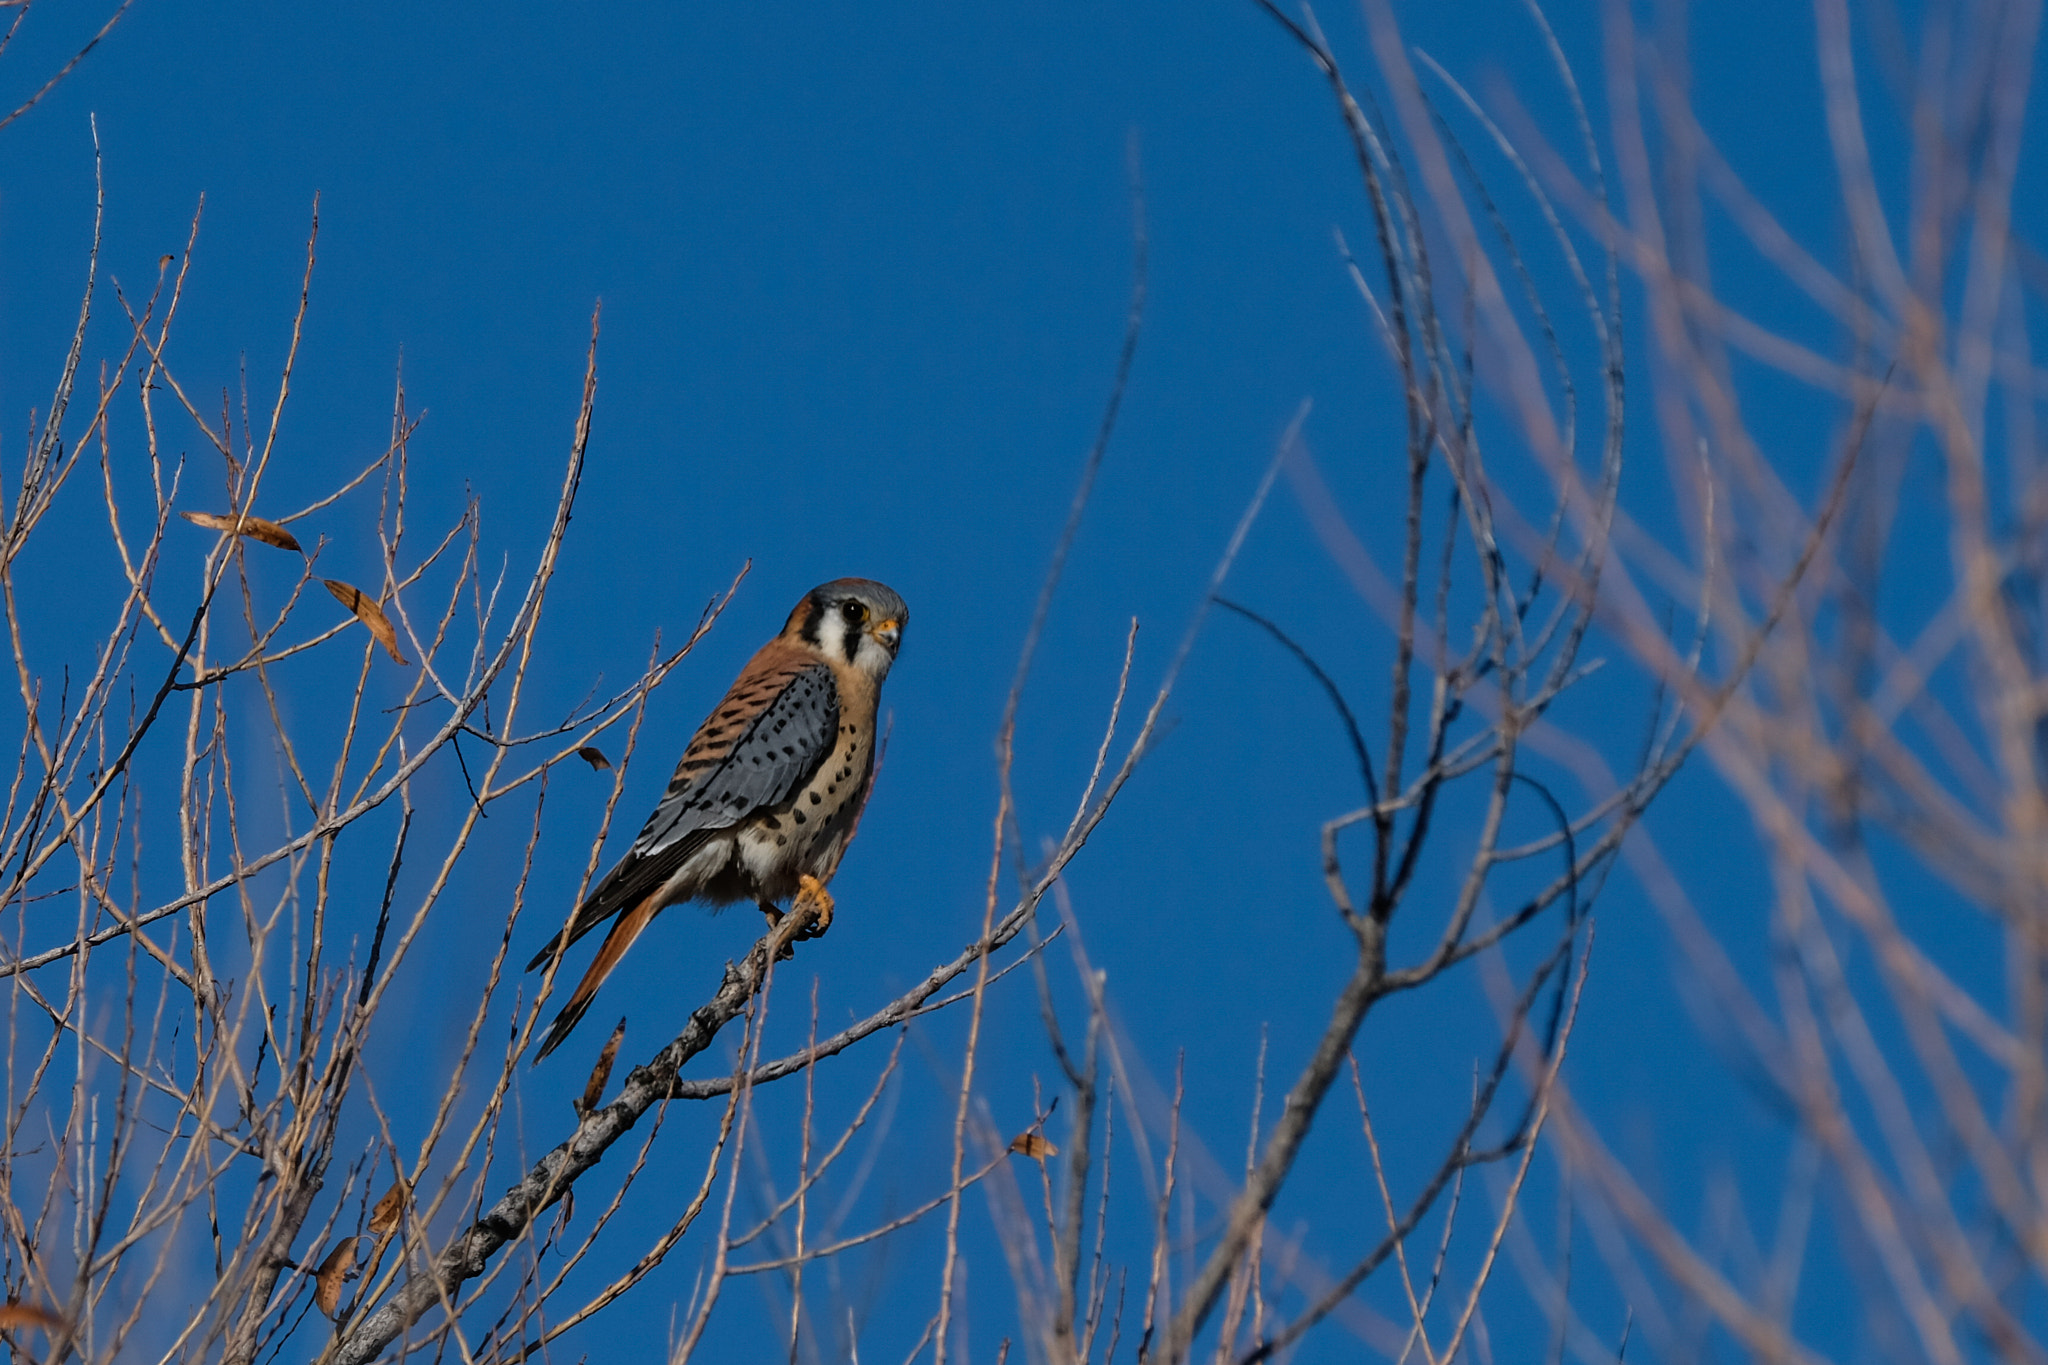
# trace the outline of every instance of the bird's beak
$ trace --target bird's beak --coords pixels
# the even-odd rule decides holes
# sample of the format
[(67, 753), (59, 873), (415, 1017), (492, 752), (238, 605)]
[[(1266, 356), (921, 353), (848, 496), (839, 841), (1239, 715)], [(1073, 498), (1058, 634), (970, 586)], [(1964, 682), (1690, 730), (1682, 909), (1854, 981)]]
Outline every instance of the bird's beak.
[(871, 634), (893, 654), (897, 651), (901, 633), (901, 623), (893, 618), (880, 621), (872, 629)]

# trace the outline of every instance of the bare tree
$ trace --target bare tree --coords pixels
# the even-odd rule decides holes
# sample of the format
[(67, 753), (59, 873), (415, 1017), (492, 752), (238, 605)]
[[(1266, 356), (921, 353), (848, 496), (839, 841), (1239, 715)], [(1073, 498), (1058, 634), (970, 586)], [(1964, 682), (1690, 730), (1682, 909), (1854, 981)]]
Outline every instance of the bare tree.
[[(767, 1020), (798, 1008), (776, 990), (808, 922), (794, 913), (718, 974), (679, 1034), (611, 1084), (618, 1034), (598, 1057), (572, 1125), (514, 1124), (519, 1069), (553, 974), (529, 1000), (505, 971), (549, 809), (550, 780), (609, 769), (611, 789), (584, 864), (598, 864), (651, 696), (714, 623), (739, 582), (720, 592), (679, 647), (658, 646), (629, 685), (536, 719), (536, 683), (550, 665), (535, 649), (551, 588), (570, 555), (597, 391), (597, 321), (553, 513), (523, 568), (494, 575), (474, 502), (423, 539), (409, 512), (415, 428), (401, 385), (388, 437), (358, 468), (297, 506), (275, 492), (316, 233), (274, 397), (223, 392), (218, 412), (173, 345), (200, 222), (145, 297), (101, 284), (96, 246), (78, 325), (0, 526), (1, 593), (22, 723), (1, 817), (10, 994), (4, 1150), (0, 1150), (0, 1336), (37, 1360), (285, 1354), (357, 1364), (414, 1350), (517, 1361), (577, 1330), (636, 1289), (687, 1239), (704, 1269), (676, 1324), (673, 1359), (700, 1352), (728, 1287), (762, 1275), (788, 1285), (788, 1319), (774, 1324), (793, 1362), (818, 1333), (815, 1268), (918, 1223), (944, 1228), (943, 1253), (913, 1358), (965, 1356), (964, 1271), (974, 1198), (984, 1198), (1018, 1304), (1023, 1349), (1036, 1361), (1281, 1358), (1344, 1317), (1367, 1281), (1392, 1282), (1406, 1317), (1387, 1353), (1440, 1362), (1471, 1352), (1502, 1254), (1527, 1247), (1522, 1193), (1548, 1134), (1575, 1190), (1616, 1214), (1662, 1277), (1643, 1290), (1645, 1319), (1674, 1337), (1663, 1296), (1700, 1304), (1756, 1354), (1795, 1357), (1790, 1298), (1687, 1243), (1571, 1102), (1564, 1061), (1592, 960), (1591, 906), (1624, 857), (1654, 874), (1644, 811), (1702, 743), (1756, 812), (1782, 889), (1779, 926), (1796, 968), (1772, 1012), (1711, 954), (1708, 980), (1810, 1137), (1842, 1175), (1885, 1293), (1927, 1355), (1960, 1359), (1963, 1327), (2006, 1355), (2037, 1355), (2013, 1283), (2031, 1284), (2034, 1148), (2047, 1095), (2035, 906), (2040, 749), (2028, 527), (2040, 502), (2019, 436), (2002, 476), (1985, 456), (1989, 394), (2031, 432), (2025, 290), (2039, 271), (2005, 236), (2018, 144), (2015, 51), (2032, 52), (2026, 14), (1942, 32), (1993, 78), (1974, 103), (1951, 71), (1919, 96), (1938, 112), (1919, 185), (1928, 229), (1902, 264), (1893, 254), (1858, 132), (1845, 13), (1819, 4), (1830, 110), (1856, 229), (1858, 276), (1844, 284), (1790, 244), (1711, 153), (1681, 103), (1657, 110), (1669, 160), (1713, 183), (1766, 252), (1850, 326), (1849, 358), (1834, 363), (1741, 321), (1669, 240), (1624, 28), (1613, 137), (1624, 209), (1568, 64), (1533, 6), (1527, 12), (1575, 115), (1562, 153), (1408, 47), (1382, 0), (1365, 6), (1370, 78), (1355, 83), (1313, 17), (1261, 2), (1331, 95), (1371, 245), (1354, 258), (1339, 240), (1387, 374), (1403, 503), (1396, 541), (1382, 554), (1330, 495), (1306, 406), (1289, 423), (1159, 681), (1134, 684), (1135, 622), (1097, 747), (1059, 838), (1026, 850), (1011, 777), (1017, 710), (1125, 391), (1146, 298), (1141, 227), (1123, 355), (997, 733), (1001, 789), (977, 934), (908, 990), (776, 1056)], [(1348, 967), (1302, 1057), (1263, 1053), (1240, 1171), (1202, 1171), (1164, 1065), (1138, 1056), (1089, 962), (1084, 907), (1062, 880), (1153, 743), (1189, 652), (1205, 630), (1253, 631), (1325, 693), (1361, 803), (1320, 832), (1330, 950)], [(366, 1057), (430, 926), (472, 874), (491, 813), (520, 827), (523, 859), (458, 1046), (423, 1123), (397, 1123)], [(1476, 1059), (1470, 1100), (1408, 1181), (1382, 1148), (1389, 1097), (1372, 1095), (1352, 1052), (1387, 1001), (1479, 977), (1497, 1008), (1498, 1040)], [(1385, 639), (1384, 715), (1364, 724), (1336, 679), (1268, 604), (1237, 600), (1228, 578), (1251, 527), (1283, 477)], [(965, 1051), (919, 1119), (943, 1132), (951, 1159), (915, 1202), (861, 1228), (819, 1218), (824, 1195), (859, 1187), (880, 1111), (899, 1082), (905, 1025), (958, 1004)], [(1689, 560), (1650, 542), (1623, 502), (1624, 271), (1646, 283), (1659, 382), (1685, 401), (1658, 406), (1675, 481), (1691, 492)], [(1895, 840), (1995, 917), (2016, 972), (2007, 1018), (1898, 925), (1866, 829)], [(1817, 492), (1801, 497), (1742, 427), (1722, 348), (1739, 344), (1823, 385), (1842, 408)], [(1944, 456), (1954, 596), (1914, 642), (1899, 644), (1875, 588), (1902, 523), (1904, 452), (1931, 440)], [(992, 1117), (978, 1072), (990, 995), (1015, 968), (1035, 975), (1058, 1088), (1020, 1133)], [(624, 1259), (601, 1238), (647, 1169), (666, 1114), (692, 1100), (714, 1115), (669, 1228)], [(1344, 1145), (1365, 1195), (1315, 1229), (1327, 1266), (1270, 1222), (1313, 1140)], [(1650, 676), (1624, 767), (1603, 758), (1614, 726), (1588, 737), (1558, 718), (1612, 645)], [(1912, 1056), (1888, 1054), (1866, 1022), (1843, 935), (1869, 945)], [(768, 1168), (760, 1091), (802, 1076), (794, 1172)], [(873, 1039), (865, 1097), (837, 1121), (813, 1100), (819, 1066)], [(1526, 1275), (1557, 1324), (1557, 1349), (1613, 1350), (1576, 1320), (1560, 1266)], [(66, 599), (67, 634), (45, 630), (54, 564), (114, 571)], [(121, 342), (76, 404), (90, 322), (113, 317)], [(1061, 1008), (1046, 961), (1056, 937), (1073, 962), (1081, 1008)], [(1712, 940), (1669, 880), (1650, 880), (1703, 953)], [(458, 815), (424, 815), (413, 795), (425, 782), (460, 789)], [(1500, 1171), (1490, 1208), (1467, 1196), (1467, 1173)], [(374, 576), (322, 573), (323, 560), (369, 554)], [(1477, 1255), (1449, 1250), (1459, 1220), (1481, 1222)], [(376, 905), (366, 935), (343, 930), (337, 908)], [(1119, 1265), (1112, 1248), (1135, 1226), (1147, 1259)], [(1818, 1160), (1796, 1168), (1795, 1204), (1820, 1181)]]
[[(1715, 146), (1690, 98), (1685, 6), (1667, 7), (1650, 42), (1624, 6), (1609, 9), (1608, 82), (1624, 208), (1591, 210), (1584, 185), (1551, 159), (1545, 173), (1586, 212), (1643, 286), (1655, 350), (1655, 405), (1673, 484), (1712, 515), (1681, 548), (1621, 525), (1627, 560), (1643, 581), (1710, 602), (1721, 654), (1753, 630), (1759, 586), (1784, 571), (1786, 548), (1821, 529), (1796, 492), (1822, 457), (1776, 429), (1759, 385), (1793, 381), (1862, 453), (1846, 483), (1839, 522), (1706, 749), (1714, 769), (1753, 822), (1744, 852), (1767, 877), (1762, 915), (1642, 839), (1631, 853), (1690, 969), (1686, 988), (1706, 1036), (1731, 1057), (1787, 1134), (1767, 1155), (1781, 1179), (1760, 1204), (1713, 1180), (1712, 1211), (1654, 1195), (1638, 1162), (1621, 1159), (1595, 1115), (1558, 1097), (1559, 1166), (1621, 1283), (1654, 1350), (1680, 1358), (1720, 1332), (1757, 1360), (1820, 1359), (1846, 1343), (1815, 1334), (1807, 1304), (1853, 1305), (1879, 1355), (1914, 1360), (2039, 1359), (2046, 1348), (2032, 1302), (2042, 1283), (2044, 1088), (2043, 828), (2043, 490), (2036, 446), (2041, 386), (2031, 338), (2047, 279), (2028, 231), (2022, 132), (2030, 113), (2041, 17), (2035, 7), (1984, 2), (1895, 14), (1820, 0), (1812, 8), (1816, 81), (1832, 160), (1809, 178), (1836, 186), (1837, 243), (1804, 243), (1746, 178), (1739, 156)], [(1707, 265), (1728, 243), (1741, 243), (1817, 321), (1794, 331), (1746, 316)], [(1660, 677), (1678, 673), (1638, 608), (1616, 617), (1633, 652)], [(1552, 1293), (1561, 1328), (1583, 1343), (1585, 1328)], [(1769, 970), (1753, 968), (1757, 941), (1770, 944)]]
[[(1338, 509), (1308, 442), (1305, 407), (1281, 442), (1267, 480), (1284, 474), (1388, 643), (1392, 681), (1382, 729), (1371, 735), (1311, 649), (1261, 610), (1223, 596), (1225, 561), (1208, 595), (1310, 671), (1341, 723), (1366, 801), (1324, 823), (1320, 847), (1333, 936), (1353, 962), (1307, 1057), (1263, 1060), (1242, 1174), (1193, 1196), (1177, 1186), (1185, 1156), (1178, 1097), (1149, 1115), (1129, 1095), (1146, 1066), (1116, 1025), (1073, 916), (1064, 921), (1086, 1005), (1079, 1024), (1062, 1020), (1040, 968), (1044, 1020), (1068, 1104), (1061, 1148), (1027, 1133), (1014, 1146), (1041, 1161), (1036, 1195), (999, 1176), (990, 1193), (1035, 1361), (1107, 1360), (1132, 1343), (1140, 1360), (1259, 1360), (1285, 1355), (1333, 1322), (1368, 1278), (1394, 1274), (1410, 1323), (1381, 1351), (1446, 1362), (1470, 1346), (1484, 1291), (1517, 1224), (1519, 1196), (1562, 1092), (1559, 1079), (1591, 947), (1588, 911), (1648, 806), (1737, 697), (1826, 540), (1874, 409), (1875, 385), (1856, 391), (1855, 419), (1816, 505), (1774, 542), (1785, 554), (1741, 582), (1740, 611), (1694, 587), (1694, 621), (1677, 632), (1650, 609), (1616, 553), (1623, 457), (1622, 245), (1607, 229), (1602, 161), (1570, 68), (1540, 11), (1528, 6), (1529, 36), (1548, 51), (1579, 123), (1572, 198), (1563, 209), (1520, 145), (1449, 73), (1408, 49), (1386, 4), (1365, 6), (1377, 95), (1358, 92), (1312, 14), (1261, 4), (1328, 85), (1353, 152), (1373, 248), (1348, 264), (1391, 370), (1390, 396), (1406, 414), (1404, 527), (1389, 570)], [(1418, 1184), (1394, 1188), (1351, 1050), (1389, 997), (1450, 986), (1460, 965), (1473, 963), (1492, 986), (1501, 1028), (1499, 1047), (1478, 1061), (1472, 1098)], [(1383, 1216), (1378, 1232), (1339, 1212), (1313, 1223), (1317, 1241), (1351, 1248), (1333, 1270), (1306, 1263), (1300, 1237), (1270, 1238), (1269, 1217), (1348, 1070), (1361, 1126), (1345, 1138)], [(1598, 663), (1585, 650), (1617, 629), (1662, 686), (1640, 693), (1650, 733), (1620, 778), (1579, 761), (1613, 740), (1614, 729), (1582, 738), (1553, 719), (1559, 703)], [(1133, 1215), (1110, 1197), (1111, 1092), (1121, 1091), (1154, 1229), (1150, 1265), (1116, 1266), (1103, 1254), (1109, 1226)], [(1468, 1170), (1497, 1164), (1508, 1172), (1470, 1264), (1447, 1257)], [(1505, 167), (1556, 266), (1540, 272), (1451, 115)], [(1390, 928), (1417, 918), (1427, 927), (1428, 948), (1408, 958), (1389, 953)], [(1261, 1095), (1272, 1065), (1292, 1067), (1277, 1117), (1266, 1122)], [(1587, 345), (1567, 341), (1547, 279), (1560, 278)], [(1516, 840), (1505, 832), (1530, 811), (1549, 832)], [(1723, 535), (1709, 498), (1696, 507), (1704, 536)], [(1728, 645), (1717, 667), (1703, 648), (1713, 628)], [(1532, 935), (1539, 950), (1512, 959), (1509, 946)], [(1583, 210), (1593, 231), (1567, 229), (1569, 210)], [(933, 1333), (945, 1360), (946, 1300)], [(1321, 1206), (1356, 1210), (1351, 1191)], [(982, 1150), (1003, 1149), (984, 1124)]]
[[(422, 541), (410, 523), (414, 420), (398, 387), (385, 447), (303, 506), (279, 507), (280, 431), (313, 285), (317, 216), (274, 399), (227, 394), (208, 412), (174, 345), (200, 228), (142, 299), (115, 290), (121, 348), (102, 369), (91, 404), (74, 402), (90, 325), (105, 303), (95, 248), (72, 347), (0, 525), (0, 581), (20, 702), (17, 764), (0, 830), (6, 861), (9, 1125), (0, 1164), (0, 1332), (37, 1357), (258, 1360), (290, 1349), (345, 1362), (424, 1347), (479, 1359), (520, 1359), (603, 1310), (657, 1267), (726, 1185), (709, 1282), (677, 1354), (689, 1355), (718, 1301), (722, 1279), (780, 1267), (734, 1254), (760, 1238), (732, 1224), (754, 1090), (985, 989), (990, 955), (1010, 944), (1108, 811), (1158, 723), (1164, 688), (1113, 763), (1130, 660), (1066, 838), (1011, 907), (990, 906), (982, 936), (861, 1021), (779, 1060), (762, 1054), (772, 978), (816, 908), (795, 913), (712, 980), (681, 1034), (632, 1071), (606, 1104), (617, 1035), (599, 1058), (573, 1124), (502, 1193), (517, 1070), (554, 977), (529, 1001), (505, 966), (546, 829), (546, 788), (559, 767), (610, 769), (612, 792), (585, 859), (585, 884), (596, 868), (650, 696), (713, 624), (739, 581), (711, 600), (681, 647), (657, 651), (631, 684), (553, 719), (531, 721), (538, 635), (581, 486), (597, 390), (597, 320), (557, 500), (525, 576), (489, 575), (477, 503)], [(490, 814), (518, 812), (524, 856), (459, 1046), (407, 1142), (379, 1094), (422, 1078), (374, 1075), (364, 1052), (433, 919), (450, 915)], [(557, 1303), (643, 1169), (667, 1104), (694, 1098), (724, 1111), (698, 1186), (669, 1235), (585, 1301)], [(874, 1095), (814, 1160), (806, 1112), (795, 1266), (862, 1245), (959, 1198), (978, 1176), (955, 1171), (913, 1217), (806, 1246), (804, 1197), (862, 1129)], [(568, 1233), (572, 1192), (611, 1147), (636, 1130), (640, 1148), (598, 1215)], [(322, 563), (360, 549), (319, 533), (373, 513), (375, 579), (326, 578)], [(735, 1020), (745, 1026), (731, 1075), (687, 1081), (678, 1072)], [(37, 644), (57, 600), (69, 625), (101, 614), (81, 663)], [(115, 571), (109, 600), (53, 583), (97, 554)], [(466, 795), (455, 819), (415, 806), (421, 782)], [(197, 439), (203, 461), (172, 458), (178, 428)], [(340, 908), (376, 904), (370, 928)], [(979, 967), (972, 989), (945, 989)]]

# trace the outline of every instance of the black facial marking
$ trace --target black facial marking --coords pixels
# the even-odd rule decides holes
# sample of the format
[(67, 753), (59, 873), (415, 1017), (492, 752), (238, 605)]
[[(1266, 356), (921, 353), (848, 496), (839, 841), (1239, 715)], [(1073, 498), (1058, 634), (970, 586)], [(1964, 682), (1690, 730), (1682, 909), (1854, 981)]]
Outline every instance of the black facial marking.
[(814, 595), (809, 601), (804, 623), (800, 630), (800, 637), (815, 648), (820, 644), (820, 627), (826, 608), (824, 600)]
[(794, 810), (792, 814), (794, 821), (799, 825), (807, 824), (807, 816), (800, 810)]
[(809, 795), (809, 799), (814, 806), (822, 803), (823, 798), (818, 792), (812, 791)]

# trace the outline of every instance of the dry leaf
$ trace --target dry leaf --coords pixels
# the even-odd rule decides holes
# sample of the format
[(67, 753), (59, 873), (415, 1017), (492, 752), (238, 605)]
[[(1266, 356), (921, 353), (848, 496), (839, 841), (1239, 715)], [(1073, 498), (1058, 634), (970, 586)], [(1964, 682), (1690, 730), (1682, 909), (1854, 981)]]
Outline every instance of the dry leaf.
[(607, 757), (596, 745), (586, 745), (578, 748), (576, 754), (587, 762), (596, 770), (610, 770), (613, 766)]
[(381, 1237), (397, 1228), (408, 1202), (409, 1192), (403, 1182), (396, 1182), (378, 1199), (371, 1212), (368, 1229), (371, 1235)]
[(360, 619), (398, 664), (409, 667), (409, 662), (399, 650), (396, 629), (380, 606), (354, 586), (338, 580), (324, 579), (323, 582), (332, 595)]
[(573, 1187), (563, 1190), (560, 1202), (561, 1208), (560, 1223), (565, 1228), (573, 1216)]
[(0, 1329), (41, 1328), (47, 1331), (52, 1331), (61, 1326), (61, 1319), (46, 1310), (24, 1303), (10, 1301), (0, 1306)]
[(237, 534), (283, 549), (303, 553), (301, 545), (291, 533), (278, 523), (246, 514), (238, 518), (220, 514), (186, 511), (179, 514), (196, 526)]
[(316, 1303), (325, 1316), (335, 1317), (344, 1285), (355, 1277), (354, 1255), (358, 1238), (350, 1236), (337, 1243), (322, 1263), (316, 1275)]
[(1010, 1150), (1041, 1161), (1049, 1157), (1057, 1155), (1058, 1148), (1038, 1132), (1024, 1132), (1013, 1139), (1009, 1146)]
[(574, 1106), (579, 1120), (597, 1107), (613, 1067), (615, 1058), (626, 1028), (626, 1020), (622, 1018), (601, 1051), (591, 1072), (582, 1095)]

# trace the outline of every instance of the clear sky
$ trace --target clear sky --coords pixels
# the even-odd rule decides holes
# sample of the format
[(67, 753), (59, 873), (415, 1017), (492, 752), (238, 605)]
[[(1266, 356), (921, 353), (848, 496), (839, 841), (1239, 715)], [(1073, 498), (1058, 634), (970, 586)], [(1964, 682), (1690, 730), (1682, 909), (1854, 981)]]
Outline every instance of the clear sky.
[[(987, 5), (291, 5), (140, 0), (107, 42), (0, 140), (0, 406), (11, 433), (46, 396), (73, 317), (90, 234), (95, 117), (108, 200), (102, 270), (136, 297), (206, 202), (176, 355), (188, 384), (268, 393), (284, 350), (316, 194), (319, 260), (274, 491), (292, 503), (383, 446), (396, 373), (425, 419), (411, 450), (423, 525), (480, 499), (487, 558), (531, 562), (574, 423), (591, 308), (603, 304), (591, 461), (537, 678), (547, 712), (636, 674), (657, 631), (674, 641), (749, 560), (753, 566), (725, 620), (652, 705), (619, 823), (634, 826), (704, 711), (805, 589), (841, 574), (886, 580), (913, 614), (886, 700), (894, 725), (884, 774), (838, 882), (839, 923), (797, 960), (827, 1023), (870, 1009), (973, 937), (998, 790), (991, 744), (1030, 609), (1110, 387), (1131, 283), (1133, 146), (1150, 234), (1149, 306), (1129, 393), (1021, 714), (1018, 786), (1026, 845), (1058, 833), (1085, 778), (1130, 619), (1142, 622), (1136, 683), (1154, 686), (1223, 545), (1295, 410), (1345, 515), (1387, 555), (1400, 483), (1399, 396), (1332, 238), (1369, 239), (1365, 202), (1327, 89), (1293, 43), (1247, 0)], [(1072, 905), (1143, 1068), (1162, 1086), (1185, 1053), (1189, 1125), (1226, 1167), (1241, 1153), (1261, 1039), (1272, 1075), (1291, 1075), (1316, 1033), (1349, 948), (1320, 885), (1317, 825), (1360, 799), (1337, 722), (1300, 666), (1239, 620), (1210, 619), (1169, 710), (1170, 730), (1071, 874)], [(1686, 1017), (1667, 939), (1627, 875), (1609, 886), (1573, 1071), (1580, 1096), (1676, 1182), (1734, 1171), (1777, 1130)], [(1808, 14), (1739, 2), (1696, 23), (1696, 97), (1728, 157), (1817, 252), (1840, 245), (1830, 196), (1801, 193), (1826, 168)], [(1366, 714), (1384, 707), (1389, 636), (1330, 561), (1284, 482), (1249, 537), (1229, 590), (1300, 638)], [(1482, 993), (1465, 977), (1376, 1014), (1357, 1049), (1398, 1172), (1419, 1170), (1493, 1034)], [(585, 1029), (624, 1011), (635, 1059), (672, 1034), (759, 921), (669, 913), (610, 983)], [(378, 1058), (451, 1047), (516, 866), (517, 830), (445, 914)], [(1399, 5), (1409, 38), (1482, 94), (1512, 88), (1561, 143), (1564, 106), (1517, 4)], [(865, 1215), (902, 1209), (938, 1187), (950, 1113), (928, 1098), (959, 1066), (957, 1021), (918, 1029)], [(1345, 1266), (1379, 1230), (1348, 1107), (1334, 1109), (1275, 1225), (1312, 1227), (1302, 1254)], [(936, 1232), (923, 1228), (845, 1270), (864, 1359), (901, 1358), (934, 1308)], [(1669, 856), (1717, 905), (1742, 906), (1764, 890), (1712, 831), (1742, 816), (1702, 770), (1677, 784), (1654, 823)], [(1035, 1080), (1056, 1078), (1024, 975), (997, 988), (981, 1093), (999, 1130), (1028, 1124)], [(555, 1359), (655, 1359), (700, 1268), (692, 1244)], [(566, 911), (604, 783), (565, 770), (561, 846), (543, 851), (522, 959)], [(0, 64), (0, 104), (13, 106), (100, 21), (78, 3), (36, 11)], [(1016, 1302), (983, 1205), (970, 1204), (968, 1311), (975, 1360), (1013, 1329)], [(711, 1115), (673, 1120), (673, 1150), (609, 1244), (624, 1264), (670, 1219)], [(1795, 482), (1818, 467), (1837, 418), (1780, 385), (1751, 417), (1782, 441)], [(1567, 718), (1621, 762), (1639, 738), (1647, 695), (1621, 671)], [(560, 1138), (582, 1061), (522, 1076), (521, 1139), (533, 1153)], [(1652, 528), (1670, 524), (1655, 427), (1645, 412), (1629, 429), (1631, 505)], [(716, 1358), (741, 1359), (779, 1297), (758, 1282), (728, 1291)], [(1597, 7), (1571, 3), (1552, 16), (1601, 118)], [(1797, 305), (1732, 259), (1723, 284), (1766, 322), (1798, 323)], [(1531, 1358), (1542, 1324), (1506, 1295), (1492, 1345), (1500, 1359)], [(326, 527), (339, 577), (375, 567), (368, 517)], [(1370, 62), (1356, 11), (1320, 16), (1361, 77)], [(1619, 1333), (1622, 1296), (1590, 1275), (1581, 1311)], [(869, 1080), (886, 1044), (827, 1085), (840, 1113)], [(87, 349), (89, 366), (121, 341), (108, 305)], [(382, 1085), (402, 1121), (435, 1097)], [(1397, 1320), (1397, 1290), (1381, 1283), (1360, 1298)], [(1074, 973), (1058, 948), (1048, 959), (1069, 1007)], [(1302, 1359), (1355, 1358), (1336, 1337)]]

